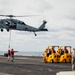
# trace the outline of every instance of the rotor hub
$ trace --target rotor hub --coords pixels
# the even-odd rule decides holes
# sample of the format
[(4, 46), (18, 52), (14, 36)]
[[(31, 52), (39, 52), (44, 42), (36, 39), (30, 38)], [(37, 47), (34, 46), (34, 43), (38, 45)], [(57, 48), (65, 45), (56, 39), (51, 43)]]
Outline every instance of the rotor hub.
[(15, 17), (12, 15), (8, 15), (8, 17)]

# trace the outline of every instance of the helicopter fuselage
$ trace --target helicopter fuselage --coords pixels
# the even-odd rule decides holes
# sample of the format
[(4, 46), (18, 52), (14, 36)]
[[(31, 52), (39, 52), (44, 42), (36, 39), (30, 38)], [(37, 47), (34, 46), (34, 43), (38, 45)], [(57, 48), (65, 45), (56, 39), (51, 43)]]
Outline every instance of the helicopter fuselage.
[(8, 31), (10, 30), (14, 30), (27, 31), (34, 32), (35, 35), (35, 32), (40, 31), (49, 31), (45, 28), (44, 28), (46, 23), (48, 22), (44, 21), (43, 20), (43, 24), (38, 28), (36, 28), (26, 24), (22, 21), (15, 19), (1, 19), (0, 22), (0, 28), (2, 32), (4, 28), (5, 29)]

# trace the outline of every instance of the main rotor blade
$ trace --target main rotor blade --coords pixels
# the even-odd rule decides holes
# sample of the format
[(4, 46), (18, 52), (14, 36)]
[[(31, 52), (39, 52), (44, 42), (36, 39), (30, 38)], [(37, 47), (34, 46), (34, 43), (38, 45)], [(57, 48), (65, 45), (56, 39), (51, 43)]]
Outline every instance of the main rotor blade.
[(7, 16), (5, 15), (0, 15), (1, 16)]
[(14, 17), (14, 15), (0, 15), (0, 16), (7, 17)]
[(40, 16), (38, 15), (28, 15), (20, 16), (8, 15), (0, 15), (0, 16), (7, 17), (29, 17), (36, 16)]
[(29, 17), (38, 16), (40, 15), (25, 15), (21, 16), (13, 16), (16, 17)]

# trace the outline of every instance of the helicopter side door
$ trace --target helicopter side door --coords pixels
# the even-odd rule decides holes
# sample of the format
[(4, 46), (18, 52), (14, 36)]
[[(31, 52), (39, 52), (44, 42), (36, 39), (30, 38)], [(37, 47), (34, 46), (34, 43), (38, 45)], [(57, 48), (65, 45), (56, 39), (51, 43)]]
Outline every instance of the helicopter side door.
[(21, 21), (19, 21), (16, 26), (16, 29), (19, 30), (24, 30), (25, 26), (25, 23)]

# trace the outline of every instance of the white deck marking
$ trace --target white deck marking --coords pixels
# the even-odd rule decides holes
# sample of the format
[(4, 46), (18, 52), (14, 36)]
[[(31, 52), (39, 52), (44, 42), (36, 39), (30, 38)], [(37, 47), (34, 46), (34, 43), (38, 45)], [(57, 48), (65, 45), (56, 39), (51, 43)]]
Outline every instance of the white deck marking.
[(0, 75), (14, 75), (12, 74), (0, 73)]
[(54, 70), (48, 68), (48, 72), (49, 70), (50, 72)]

